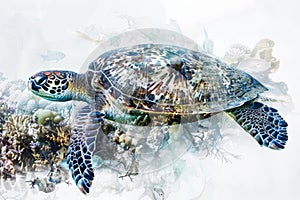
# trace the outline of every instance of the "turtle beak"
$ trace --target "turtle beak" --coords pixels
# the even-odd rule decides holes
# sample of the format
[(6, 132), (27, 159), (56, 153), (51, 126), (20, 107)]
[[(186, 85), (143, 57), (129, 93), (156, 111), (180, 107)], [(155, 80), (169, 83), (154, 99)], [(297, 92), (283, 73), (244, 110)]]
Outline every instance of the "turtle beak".
[(28, 83), (28, 88), (30, 92), (32, 89), (32, 82), (31, 78), (29, 78)]

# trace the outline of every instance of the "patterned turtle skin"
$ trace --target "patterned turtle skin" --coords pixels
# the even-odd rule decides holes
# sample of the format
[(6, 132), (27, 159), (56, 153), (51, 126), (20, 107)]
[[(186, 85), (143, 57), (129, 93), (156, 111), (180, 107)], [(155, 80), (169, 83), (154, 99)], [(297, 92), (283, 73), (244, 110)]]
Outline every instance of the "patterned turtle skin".
[[(53, 70), (40, 72), (29, 78), (29, 89), (35, 94), (49, 100), (56, 101), (65, 101), (74, 100), (78, 101), (74, 117), (74, 123), (68, 157), (69, 168), (77, 185), (84, 194), (89, 193), (94, 175), (91, 159), (95, 146), (96, 137), (103, 120), (110, 120), (128, 124), (143, 126), (152, 125), (156, 120), (169, 125), (183, 123), (180, 118), (184, 117), (191, 121), (200, 120), (224, 111), (230, 116), (261, 145), (274, 149), (283, 149), (288, 138), (287, 133), (287, 122), (279, 115), (277, 110), (258, 101), (260, 94), (267, 90), (262, 84), (248, 74), (230, 66), (212, 55), (175, 46), (159, 44), (143, 44), (111, 50), (104, 53), (90, 63), (88, 71), (82, 75), (74, 72)], [(141, 116), (147, 120), (140, 121)]]

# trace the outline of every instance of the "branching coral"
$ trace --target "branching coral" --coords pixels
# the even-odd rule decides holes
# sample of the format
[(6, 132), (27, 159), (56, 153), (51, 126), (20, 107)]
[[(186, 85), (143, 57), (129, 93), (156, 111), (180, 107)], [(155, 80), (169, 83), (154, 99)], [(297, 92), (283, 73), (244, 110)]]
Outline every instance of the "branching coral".
[[(12, 168), (16, 168), (22, 171), (34, 170), (35, 171), (49, 168), (50, 165), (61, 162), (65, 158), (67, 151), (67, 146), (69, 145), (70, 127), (63, 125), (59, 125), (53, 122), (54, 118), (52, 118), (47, 121), (47, 125), (37, 123), (36, 117), (25, 115), (10, 115), (5, 122), (3, 126), (3, 132), (0, 136), (1, 142), (0, 146), (2, 150), (1, 155), (2, 155), (1, 160), (2, 166), (10, 164)], [(4, 172), (3, 166), (1, 171)]]
[(69, 127), (55, 127), (55, 129), (56, 131), (46, 135), (45, 136), (48, 140), (54, 142), (52, 143), (57, 144), (57, 148), (62, 149), (63, 153), (61, 154), (62, 158), (60, 159), (63, 159), (66, 155), (67, 150), (69, 145), (69, 141), (71, 132), (71, 128)]
[(13, 114), (15, 111), (14, 109), (7, 104), (5, 100), (1, 100), (0, 98), (0, 132), (1, 134), (3, 130), (3, 126), (7, 119), (9, 115)]
[(10, 138), (12, 141), (12, 145), (8, 147), (7, 151), (12, 150), (18, 152), (18, 153), (14, 158), (12, 161), (16, 164), (20, 163), (21, 170), (26, 169), (26, 170), (30, 170), (34, 162), (34, 158), (32, 154), (33, 152), (30, 145), (31, 141), (35, 141), (36, 140), (39, 133), (44, 133), (47, 131), (42, 127), (41, 127), (33, 122), (33, 118), (30, 116), (17, 115), (13, 115), (8, 117), (8, 119), (4, 125), (4, 131), (3, 136)]

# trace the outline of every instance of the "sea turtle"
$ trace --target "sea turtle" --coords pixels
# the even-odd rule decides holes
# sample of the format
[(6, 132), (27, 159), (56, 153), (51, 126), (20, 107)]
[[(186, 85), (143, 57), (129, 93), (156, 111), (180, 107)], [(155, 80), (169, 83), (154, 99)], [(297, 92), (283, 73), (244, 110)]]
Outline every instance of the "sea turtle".
[[(261, 83), (248, 74), (228, 65), (220, 59), (206, 53), (175, 45), (147, 43), (113, 49), (103, 53), (90, 63), (87, 72), (80, 74), (72, 71), (56, 70), (42, 71), (29, 78), (29, 89), (35, 94), (46, 99), (54, 101), (65, 101), (74, 100), (87, 103), (80, 104), (76, 107), (75, 120), (73, 127), (68, 157), (69, 168), (77, 185), (84, 194), (89, 193), (94, 175), (91, 159), (95, 146), (95, 139), (99, 129), (104, 120), (116, 121), (122, 123), (143, 126), (151, 125), (155, 121), (166, 124), (180, 124), (183, 117), (189, 121), (194, 121), (203, 119), (224, 111), (230, 116), (261, 145), (274, 149), (283, 149), (288, 138), (287, 133), (287, 123), (279, 114), (277, 110), (259, 101), (259, 94), (267, 90)], [(146, 120), (140, 121), (141, 116)]]

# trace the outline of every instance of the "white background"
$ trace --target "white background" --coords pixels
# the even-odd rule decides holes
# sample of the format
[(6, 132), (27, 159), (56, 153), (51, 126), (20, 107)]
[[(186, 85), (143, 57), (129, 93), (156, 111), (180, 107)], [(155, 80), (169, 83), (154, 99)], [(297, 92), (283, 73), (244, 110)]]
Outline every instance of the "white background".
[[(161, 27), (170, 26), (170, 19), (175, 20), (183, 33), (201, 44), (204, 39), (203, 26), (208, 32), (209, 36), (214, 42), (216, 55), (222, 56), (232, 43), (242, 43), (252, 48), (256, 42), (263, 38), (269, 38), (275, 41), (274, 54), (281, 62), (279, 71), (274, 75), (275, 80), (282, 81), (289, 86), (289, 94), (293, 97), (294, 109), (288, 111), (280, 110), (289, 124), (288, 131), (290, 137), (285, 150), (276, 152), (265, 148), (261, 148), (249, 137), (239, 143), (238, 151), (242, 156), (242, 160), (234, 160), (231, 164), (223, 163), (218, 160), (210, 159), (203, 160), (202, 167), (207, 179), (207, 184), (201, 199), (227, 200), (242, 199), (256, 199), (273, 200), (286, 199), (293, 200), (300, 199), (300, 188), (299, 133), (297, 125), (299, 124), (299, 54), (299, 17), (300, 3), (296, 0), (273, 1), (269, 0), (247, 0), (243, 1), (235, 0), (143, 0), (113, 0), (109, 1), (101, 0), (80, 1), (64, 0), (48, 0), (44, 1), (36, 0), (19, 1), (15, 0), (7, 1), (1, 0), (0, 13), (0, 72), (11, 79), (21, 78), (25, 80), (34, 73), (42, 69), (54, 68), (80, 70), (82, 64), (95, 47), (93, 43), (80, 38), (75, 31), (83, 31), (92, 25), (102, 26), (102, 33), (108, 34), (128, 28), (127, 20), (118, 16), (123, 15), (134, 17), (136, 27)], [(62, 52), (67, 56), (62, 60), (57, 62), (44, 62), (40, 56), (50, 49)], [(83, 198), (80, 193), (72, 194), (62, 193), (76, 199)], [(188, 183), (194, 185), (198, 182)]]

